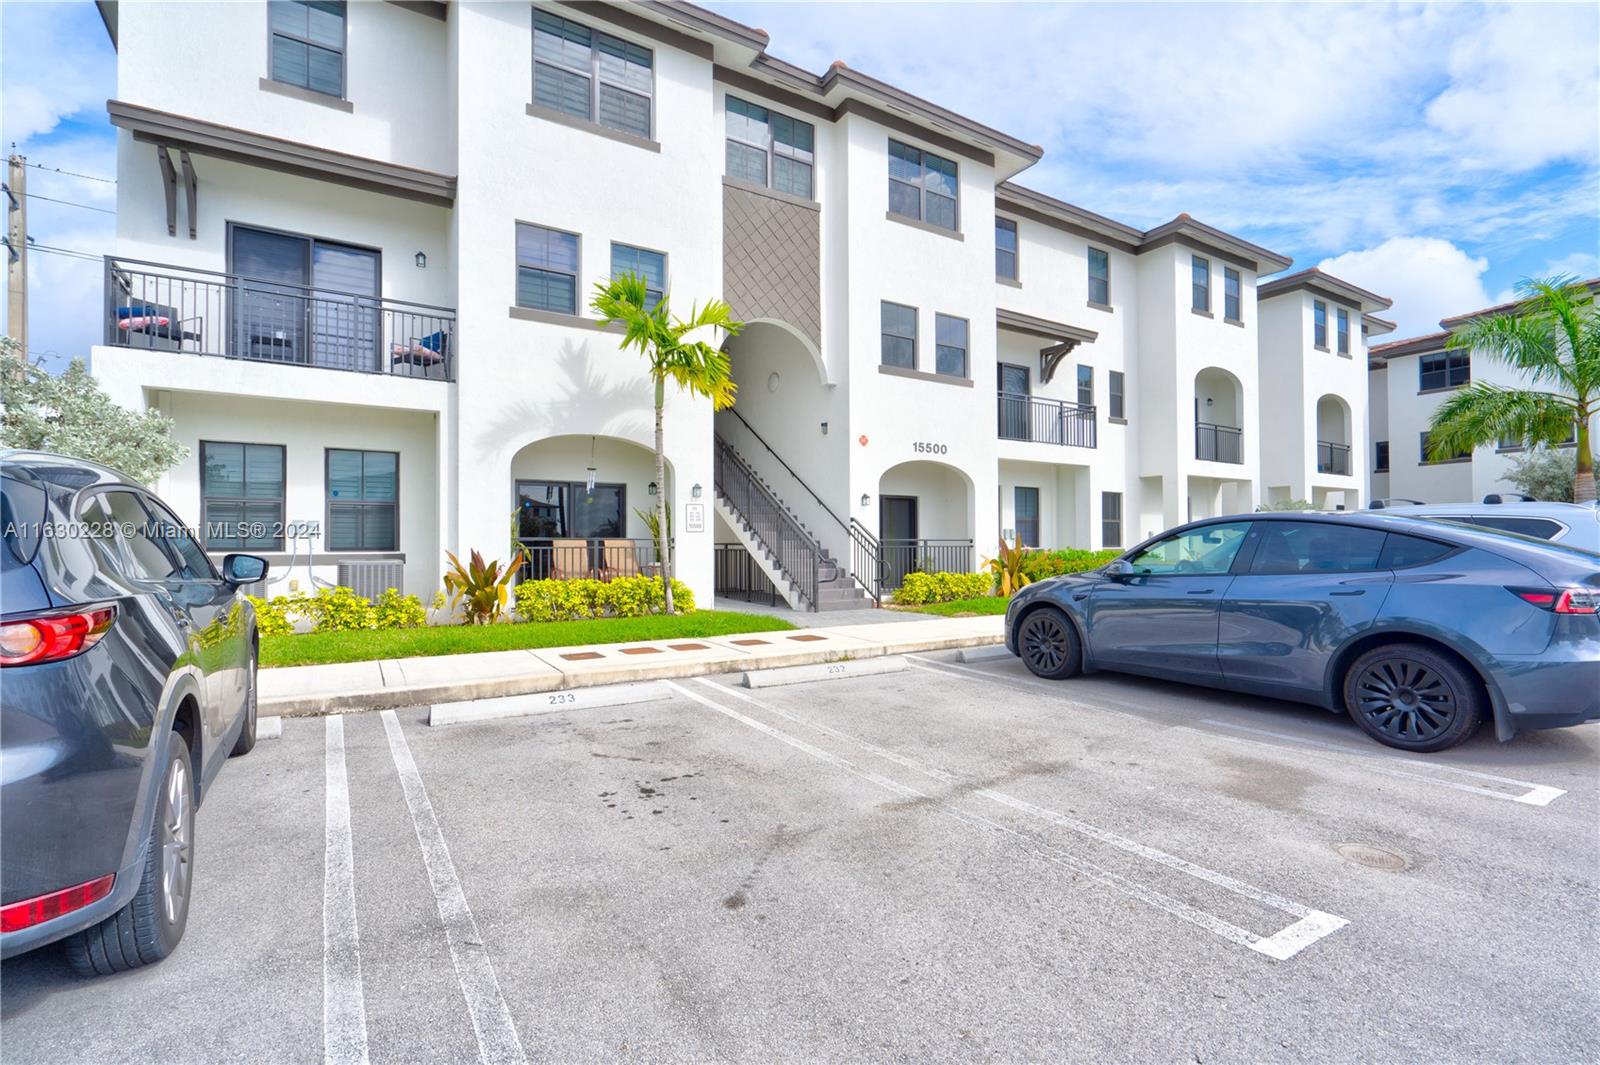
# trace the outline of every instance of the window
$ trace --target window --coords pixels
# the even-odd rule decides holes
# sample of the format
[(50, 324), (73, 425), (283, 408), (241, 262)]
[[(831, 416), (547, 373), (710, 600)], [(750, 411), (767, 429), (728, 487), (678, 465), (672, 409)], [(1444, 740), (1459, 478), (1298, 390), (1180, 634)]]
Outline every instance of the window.
[(393, 452), (328, 449), (326, 453), (326, 474), (328, 525), (327, 547), (333, 551), (393, 551), (398, 549), (398, 454)]
[(124, 549), (122, 557), (123, 567), (129, 576), (145, 580), (162, 581), (177, 579), (180, 575), (180, 568), (175, 557), (166, 550), (159, 541), (150, 535), (154, 525), (140, 498), (130, 491), (109, 491), (100, 496), (106, 513), (119, 533), (117, 537)]
[(1208, 260), (1200, 256), (1192, 256), (1192, 309), (1199, 312), (1210, 313), (1209, 283), (1210, 277)]
[(1314, 301), (1314, 344), (1318, 349), (1327, 350), (1328, 345), (1327, 324), (1327, 308), (1325, 303), (1321, 301)]
[(517, 306), (572, 315), (577, 314), (579, 239), (576, 235), (525, 223), (517, 223), (517, 277), (516, 298)]
[(1498, 437), (1496, 446), (1498, 450), (1502, 451), (1519, 450), (1523, 449), (1524, 445), (1522, 438), (1512, 435)]
[(205, 441), (201, 442), (202, 515), (203, 537), (208, 550), (282, 550), (285, 507), (285, 450), (283, 446)]
[(1118, 492), (1102, 492), (1102, 548), (1113, 548), (1122, 546), (1122, 494)]
[(1419, 391), (1423, 392), (1463, 386), (1470, 382), (1470, 356), (1466, 353), (1442, 353), (1435, 355), (1425, 356), (1419, 359)]
[(158, 501), (148, 497), (142, 497), (141, 501), (151, 516), (150, 537), (164, 544), (168, 552), (179, 564), (178, 578), (186, 580), (217, 580), (218, 575), (205, 553), (192, 537), (185, 526), (171, 511)]
[(1094, 396), (1093, 373), (1092, 367), (1080, 364), (1077, 368), (1077, 401), (1080, 406), (1087, 407), (1094, 405)]
[(1479, 527), (1514, 533), (1548, 541), (1565, 531), (1565, 527), (1552, 519), (1508, 517), (1478, 514), (1473, 516), (1447, 520), (1459, 520)]
[(1225, 320), (1232, 322), (1242, 322), (1242, 285), (1240, 272), (1232, 268), (1225, 268)]
[(1101, 249), (1090, 247), (1088, 251), (1088, 284), (1089, 302), (1109, 307), (1109, 253)]
[(1337, 353), (1341, 355), (1348, 355), (1350, 351), (1350, 323), (1349, 314), (1346, 309), (1341, 308), (1337, 310)]
[(1143, 550), (1131, 560), (1136, 575), (1220, 575), (1228, 572), (1251, 525), (1247, 522), (1234, 522), (1203, 526), (1168, 537)]
[(1425, 431), (1420, 434), (1420, 463), (1425, 464), (1454, 461), (1471, 458), (1471, 450), (1460, 451), (1437, 458), (1430, 457), (1430, 433)]
[(1398, 533), (1390, 533), (1383, 547), (1378, 564), (1380, 569), (1395, 569), (1424, 564), (1438, 560), (1456, 549), (1451, 545)]
[(813, 197), (814, 126), (731, 96), (726, 97), (726, 173), (730, 176), (808, 199)]
[(963, 378), (968, 377), (968, 321), (962, 318), (936, 313), (936, 373)]
[(996, 277), (1015, 281), (1018, 277), (1018, 226), (1014, 220), (996, 217)]
[(664, 296), (666, 284), (666, 255), (662, 253), (621, 244), (612, 243), (611, 248), (611, 277), (616, 278), (631, 273), (645, 280), (647, 298), (646, 309), (653, 309)]
[(1113, 419), (1125, 419), (1125, 399), (1124, 373), (1120, 371), (1110, 371), (1108, 395), (1109, 417)]
[(885, 301), (881, 303), (882, 365), (914, 369), (916, 361), (917, 322), (915, 308)]
[(273, 0), (269, 3), (270, 55), (271, 80), (335, 97), (343, 98), (345, 77), (346, 3), (326, 0)]
[(653, 59), (650, 50), (545, 11), (534, 10), (534, 100), (537, 105), (647, 139), (652, 134)]
[(889, 212), (951, 230), (957, 230), (957, 170), (954, 162), (891, 139), (889, 143)]
[(558, 538), (598, 539), (623, 537), (626, 525), (626, 490), (625, 485), (598, 483), (590, 490), (585, 482), (545, 481), (517, 481), (518, 513), (518, 536), (529, 539)]
[(1014, 490), (1016, 536), (1025, 547), (1036, 548), (1040, 546), (1039, 501), (1039, 488), (1018, 486)]
[(1375, 570), (1387, 535), (1380, 530), (1316, 522), (1264, 521), (1259, 523), (1261, 535), (1250, 569), (1253, 574), (1348, 573)]
[(1374, 472), (1388, 472), (1390, 467), (1389, 442), (1385, 440), (1375, 442)]

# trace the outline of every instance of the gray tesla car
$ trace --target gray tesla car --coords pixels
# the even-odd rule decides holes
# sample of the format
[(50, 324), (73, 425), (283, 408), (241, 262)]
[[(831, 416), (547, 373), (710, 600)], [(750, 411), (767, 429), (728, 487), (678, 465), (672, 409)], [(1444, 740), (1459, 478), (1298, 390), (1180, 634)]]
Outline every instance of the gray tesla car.
[(1103, 668), (1315, 704), (1348, 715), (1381, 743), (1415, 752), (1438, 751), (1460, 743), (1491, 718), (1502, 741), (1524, 730), (1563, 727), (1600, 719), (1600, 555), (1507, 533), (1366, 512), (1349, 514), (1265, 513), (1196, 521), (1151, 538), (1097, 571), (1053, 578), (1026, 586), (1011, 599), (1006, 616), (1006, 644), (1036, 676), (1057, 679)]
[(110, 973), (157, 961), (173, 951), (186, 928), (194, 857), (196, 810), (227, 757), (248, 752), (255, 742), (257, 634), (253, 612), (240, 586), (265, 578), (267, 563), (250, 555), (228, 555), (220, 574), (176, 517), (157, 498), (112, 470), (79, 460), (14, 450), (0, 455), (0, 726), (0, 958), (65, 938), (69, 959), (81, 973)]

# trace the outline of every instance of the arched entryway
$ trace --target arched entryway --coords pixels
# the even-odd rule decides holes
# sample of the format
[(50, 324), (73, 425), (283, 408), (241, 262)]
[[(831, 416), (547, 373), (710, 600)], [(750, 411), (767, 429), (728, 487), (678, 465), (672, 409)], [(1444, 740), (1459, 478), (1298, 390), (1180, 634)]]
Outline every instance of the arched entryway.
[(1316, 469), (1318, 473), (1346, 476), (1353, 472), (1351, 409), (1342, 397), (1327, 393), (1318, 399), (1316, 409)]
[(920, 460), (901, 463), (884, 471), (879, 480), (877, 533), (883, 554), (885, 589), (898, 587), (908, 572), (971, 572), (975, 570), (974, 545), (974, 485), (966, 473), (953, 465)]
[(1235, 464), (1243, 464), (1243, 390), (1238, 378), (1228, 371), (1217, 367), (1206, 367), (1197, 373), (1194, 386), (1195, 434), (1195, 457), (1201, 460)]

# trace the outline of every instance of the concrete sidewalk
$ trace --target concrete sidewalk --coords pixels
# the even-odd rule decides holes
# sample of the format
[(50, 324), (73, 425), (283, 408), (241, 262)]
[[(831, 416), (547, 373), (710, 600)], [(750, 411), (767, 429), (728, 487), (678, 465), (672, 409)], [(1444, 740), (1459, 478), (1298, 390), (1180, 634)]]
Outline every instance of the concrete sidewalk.
[(351, 663), (265, 669), (259, 672), (259, 713), (263, 716), (299, 716), (401, 707), (666, 678), (673, 678), (1003, 643), (1004, 623), (1000, 616), (962, 618), (921, 618), (909, 621), (752, 633), (729, 636), (380, 660)]

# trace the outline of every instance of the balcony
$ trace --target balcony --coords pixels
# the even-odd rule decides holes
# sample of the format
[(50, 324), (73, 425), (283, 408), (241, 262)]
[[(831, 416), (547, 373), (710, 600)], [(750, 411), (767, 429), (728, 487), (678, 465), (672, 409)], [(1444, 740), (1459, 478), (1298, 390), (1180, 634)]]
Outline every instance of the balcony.
[(334, 291), (231, 274), (107, 257), (105, 261), (106, 345), (376, 374), (454, 381), (455, 310), (381, 297)]
[(609, 580), (621, 577), (660, 576), (658, 551), (653, 538), (578, 538), (521, 537), (516, 540), (522, 556), (520, 571), (521, 579), (588, 579)]
[(1351, 449), (1349, 445), (1319, 440), (1317, 444), (1317, 461), (1316, 468), (1318, 473), (1348, 476), (1351, 472)]
[(998, 411), (998, 434), (1001, 439), (1045, 443), (1088, 448), (1097, 448), (1096, 407), (1034, 397), (1019, 393), (1002, 392), (997, 395)]
[(1236, 427), (1201, 422), (1196, 424), (1196, 456), (1198, 460), (1237, 464), (1242, 464), (1242, 430)]

